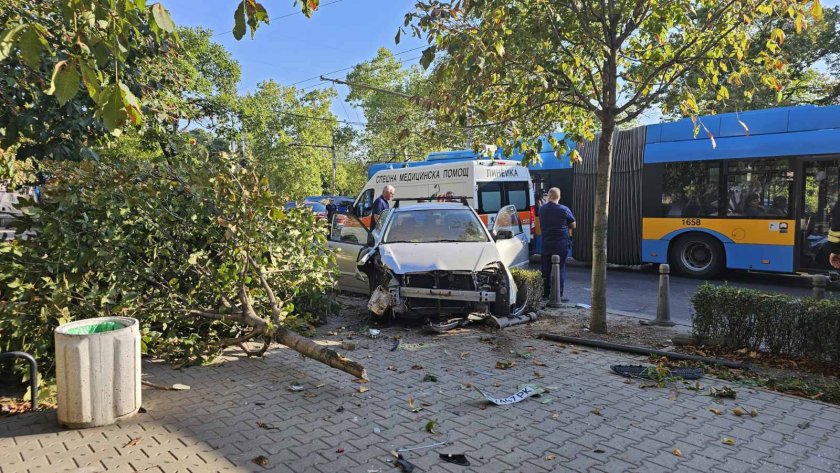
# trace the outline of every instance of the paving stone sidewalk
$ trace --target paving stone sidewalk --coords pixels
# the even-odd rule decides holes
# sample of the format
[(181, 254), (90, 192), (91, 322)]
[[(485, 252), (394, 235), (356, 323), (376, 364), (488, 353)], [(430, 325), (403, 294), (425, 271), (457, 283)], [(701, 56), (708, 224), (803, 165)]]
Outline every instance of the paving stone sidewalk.
[[(145, 413), (118, 425), (84, 430), (59, 429), (52, 411), (0, 419), (0, 472), (120, 471), (208, 472), (212, 471), (369, 472), (397, 472), (388, 451), (450, 441), (445, 447), (416, 450), (403, 454), (422, 471), (538, 472), (542, 471), (659, 472), (772, 472), (777, 471), (840, 472), (840, 409), (830, 405), (710, 379), (701, 380), (703, 386), (733, 386), (738, 392), (737, 398), (718, 405), (708, 396), (681, 388), (674, 399), (673, 389), (642, 389), (609, 372), (609, 365), (640, 363), (641, 358), (497, 333), (494, 343), (487, 343), (488, 334), (476, 327), (438, 336), (424, 335), (415, 329), (389, 328), (376, 339), (355, 337), (356, 349), (346, 354), (367, 366), (371, 382), (356, 384), (351, 377), (278, 346), (261, 359), (232, 355), (219, 365), (174, 370), (159, 362), (144, 362), (144, 378), (157, 383), (180, 383), (192, 386), (190, 391), (143, 390)], [(548, 387), (551, 393), (506, 407), (484, 406), (475, 386), (496, 397), (509, 396), (523, 382)], [(445, 463), (438, 458), (440, 452), (465, 453), (472, 466), (466, 467)], [(341, 336), (326, 336), (328, 328), (321, 328), (319, 339), (338, 347)], [(732, 415), (734, 407), (759, 411), (757, 417)], [(497, 360), (515, 360), (512, 369), (495, 369)], [(432, 435), (423, 428), (434, 419), (441, 433)], [(260, 454), (270, 461), (266, 468), (251, 461)], [(399, 350), (391, 351), (395, 335), (403, 336)], [(533, 359), (520, 358), (510, 352), (533, 352)], [(439, 382), (422, 382), (426, 374), (434, 374)], [(305, 387), (304, 391), (288, 391), (293, 382)], [(423, 410), (412, 412), (407, 399)], [(723, 444), (724, 437), (735, 439), (735, 445)], [(718, 416), (709, 407), (723, 411)]]

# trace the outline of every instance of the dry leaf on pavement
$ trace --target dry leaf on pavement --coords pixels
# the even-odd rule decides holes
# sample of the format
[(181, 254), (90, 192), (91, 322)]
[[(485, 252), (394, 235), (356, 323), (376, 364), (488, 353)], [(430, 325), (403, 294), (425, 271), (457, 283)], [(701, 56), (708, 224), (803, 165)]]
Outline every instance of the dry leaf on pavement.
[(496, 369), (508, 369), (513, 367), (517, 364), (513, 361), (507, 360), (502, 360), (497, 362), (495, 366)]
[(734, 415), (739, 417), (744, 415), (747, 413), (742, 409), (737, 407), (733, 409), (732, 412)]
[(724, 439), (723, 437), (722, 443), (723, 443), (727, 445), (735, 445), (736, 442), (735, 439), (727, 437), (725, 437)]
[(359, 386), (358, 392), (360, 393), (364, 393), (370, 390), (370, 389), (364, 386)]
[(682, 457), (683, 455), (680, 449), (679, 448), (674, 448), (672, 451), (673, 456)]
[(261, 466), (265, 467), (269, 465), (269, 461), (268, 458), (262, 455), (260, 455), (250, 460), (254, 463), (260, 466)]
[(591, 412), (592, 414), (598, 416), (603, 416), (599, 408), (595, 408), (591, 410)]
[(536, 366), (544, 367), (547, 364), (543, 362), (535, 359), (534, 358), (533, 363)]
[(468, 357), (469, 356), (469, 352), (460, 352), (459, 356), (462, 360)]
[(544, 458), (545, 461), (551, 461), (557, 458), (557, 455), (555, 454), (551, 453), (547, 455)]
[(757, 409), (752, 409), (750, 412), (750, 416), (753, 417), (759, 416), (758, 415), (759, 413)]
[(718, 409), (711, 407), (710, 406), (709, 411), (717, 415), (721, 415), (722, 412)]
[(138, 445), (142, 440), (142, 437), (137, 437), (139, 438), (132, 438), (124, 445), (124, 449), (125, 447), (134, 446)]

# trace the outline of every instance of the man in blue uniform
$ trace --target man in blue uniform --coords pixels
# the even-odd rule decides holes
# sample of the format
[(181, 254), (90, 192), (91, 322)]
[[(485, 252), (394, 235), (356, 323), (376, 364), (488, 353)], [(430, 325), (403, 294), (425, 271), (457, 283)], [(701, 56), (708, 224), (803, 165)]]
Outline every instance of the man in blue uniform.
[(540, 207), (539, 215), (542, 238), (541, 260), (542, 264), (542, 275), (544, 282), (544, 297), (548, 297), (550, 293), (551, 271), (551, 257), (557, 254), (560, 258), (560, 294), (561, 302), (568, 302), (569, 299), (563, 296), (565, 277), (565, 268), (566, 260), (570, 246), (570, 237), (569, 230), (575, 228), (576, 222), (571, 210), (567, 207), (559, 203), (561, 195), (560, 190), (555, 187), (548, 190), (548, 202)]
[(389, 200), (391, 200), (395, 194), (395, 187), (391, 185), (386, 185), (383, 189), (381, 195), (375, 199), (372, 205), (371, 229), (375, 227), (375, 222), (383, 211), (389, 208)]

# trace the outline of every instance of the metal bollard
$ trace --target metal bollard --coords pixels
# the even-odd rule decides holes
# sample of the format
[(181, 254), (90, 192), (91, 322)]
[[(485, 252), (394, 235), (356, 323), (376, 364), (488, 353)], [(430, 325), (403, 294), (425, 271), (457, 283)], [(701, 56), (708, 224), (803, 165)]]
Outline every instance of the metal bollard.
[(814, 275), (812, 277), (813, 297), (818, 300), (825, 299), (826, 295), (826, 290), (828, 282), (828, 277), (824, 275)]
[(659, 269), (660, 274), (658, 298), (656, 319), (653, 321), (641, 321), (641, 325), (653, 325), (670, 327), (676, 324), (670, 320), (669, 280), (670, 268), (668, 264), (660, 264)]
[(38, 406), (38, 377), (37, 362), (33, 356), (28, 353), (15, 351), (13, 352), (4, 352), (0, 353), (0, 359), (7, 358), (21, 358), (27, 361), (30, 366), (30, 394), (32, 410), (37, 410)]
[(551, 269), (550, 288), (550, 298), (547, 307), (555, 308), (562, 307), (560, 291), (560, 255), (551, 255), (551, 261), (552, 265)]

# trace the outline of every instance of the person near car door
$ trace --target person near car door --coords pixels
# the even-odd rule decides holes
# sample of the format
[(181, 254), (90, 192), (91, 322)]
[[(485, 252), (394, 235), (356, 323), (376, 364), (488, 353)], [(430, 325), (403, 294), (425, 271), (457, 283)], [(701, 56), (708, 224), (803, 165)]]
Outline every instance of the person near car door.
[(566, 260), (570, 246), (570, 229), (575, 229), (576, 221), (571, 210), (566, 206), (559, 203), (561, 195), (559, 188), (554, 187), (548, 190), (548, 202), (541, 206), (539, 210), (540, 225), (542, 232), (541, 270), (544, 282), (543, 296), (548, 297), (550, 293), (551, 273), (551, 260), (553, 255), (558, 255), (560, 259), (560, 297), (562, 302), (568, 302), (568, 298), (564, 297), (565, 269)]
[(830, 230), (828, 236), (828, 243), (827, 243), (830, 253), (829, 261), (830, 265), (836, 269), (840, 269), (840, 204), (839, 200), (832, 208), (830, 222)]
[(383, 189), (381, 195), (373, 201), (372, 209), (371, 228), (375, 228), (375, 221), (383, 211), (389, 208), (389, 200), (391, 200), (395, 194), (395, 187), (391, 185), (386, 185)]

